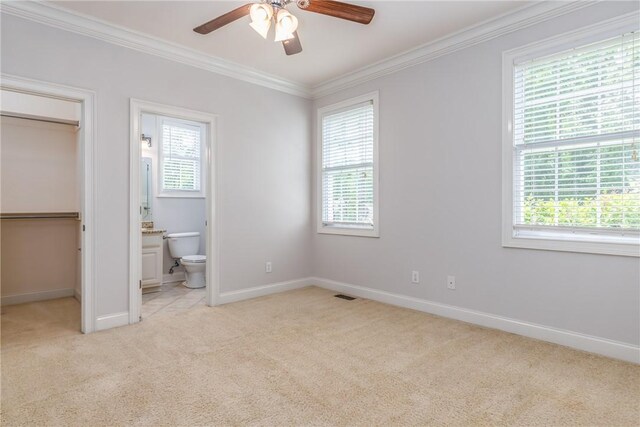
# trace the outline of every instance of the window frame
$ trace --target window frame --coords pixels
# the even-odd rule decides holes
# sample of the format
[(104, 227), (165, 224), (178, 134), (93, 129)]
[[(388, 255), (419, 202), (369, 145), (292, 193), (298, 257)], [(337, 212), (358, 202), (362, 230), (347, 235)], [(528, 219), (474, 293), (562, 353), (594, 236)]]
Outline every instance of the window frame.
[[(207, 133), (206, 124), (167, 116), (157, 116), (158, 153), (158, 183), (157, 198), (206, 198), (206, 172), (202, 161), (206, 159), (206, 148), (204, 143)], [(188, 125), (186, 126), (196, 127), (200, 129), (200, 155), (199, 159), (200, 165), (200, 188), (198, 191), (186, 190), (165, 190), (163, 180), (164, 152), (163, 147), (164, 143), (163, 138), (163, 125), (165, 122)]]
[(503, 52), (502, 57), (502, 226), (502, 246), (506, 247), (599, 254), (640, 257), (640, 234), (634, 232), (630, 238), (614, 238), (605, 236), (607, 231), (602, 231), (598, 237), (579, 227), (571, 227), (567, 229), (551, 229), (551, 227), (539, 227), (538, 231), (534, 230), (516, 235), (514, 228), (514, 201), (517, 197), (514, 182), (514, 170), (516, 153), (513, 128), (514, 106), (514, 69), (516, 64), (531, 59), (554, 54), (633, 31), (638, 31), (637, 17), (634, 12), (584, 28)]
[[(316, 183), (316, 197), (317, 233), (324, 234), (379, 238), (379, 155), (378, 151), (379, 143), (379, 92), (375, 91), (366, 94), (344, 100), (340, 102), (322, 107), (317, 109), (317, 118), (316, 123), (317, 127)], [(326, 225), (323, 221), (323, 185), (323, 150), (322, 125), (323, 117), (330, 113), (344, 110), (369, 101), (373, 103), (373, 211), (372, 215), (373, 221), (373, 228), (349, 226)]]

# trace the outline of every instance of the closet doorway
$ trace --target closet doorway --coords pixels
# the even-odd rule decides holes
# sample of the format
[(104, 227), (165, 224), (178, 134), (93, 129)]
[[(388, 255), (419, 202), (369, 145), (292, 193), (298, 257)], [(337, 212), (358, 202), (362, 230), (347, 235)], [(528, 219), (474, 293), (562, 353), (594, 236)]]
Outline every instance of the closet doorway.
[(130, 104), (131, 123), (130, 146), (130, 323), (135, 323), (145, 318), (163, 312), (188, 309), (200, 304), (215, 305), (218, 288), (218, 234), (216, 226), (216, 186), (215, 151), (216, 115), (133, 99)]
[(2, 101), (0, 115), (2, 135), (1, 162), (0, 234), (2, 255), (1, 275), (3, 344), (78, 332), (88, 333), (95, 330), (95, 311), (93, 270), (94, 196), (93, 190), (94, 114), (95, 93), (88, 91), (2, 74), (0, 85)]

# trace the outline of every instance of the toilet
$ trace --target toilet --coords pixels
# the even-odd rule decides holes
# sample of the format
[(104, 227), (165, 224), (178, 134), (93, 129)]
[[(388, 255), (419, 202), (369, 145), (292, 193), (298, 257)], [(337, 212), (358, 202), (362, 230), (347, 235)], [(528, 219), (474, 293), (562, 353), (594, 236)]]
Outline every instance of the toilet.
[(201, 288), (206, 286), (206, 256), (197, 254), (199, 250), (200, 233), (196, 232), (188, 232), (184, 233), (172, 233), (167, 235), (169, 252), (172, 258), (179, 260), (180, 264), (184, 267), (186, 279), (183, 285), (189, 288)]

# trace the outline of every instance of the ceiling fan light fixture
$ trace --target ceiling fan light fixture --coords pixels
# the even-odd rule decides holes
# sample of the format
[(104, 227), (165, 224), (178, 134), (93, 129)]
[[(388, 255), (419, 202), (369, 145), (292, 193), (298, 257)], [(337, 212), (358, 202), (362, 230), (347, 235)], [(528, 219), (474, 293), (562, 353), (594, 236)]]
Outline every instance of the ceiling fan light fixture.
[(193, 29), (198, 34), (205, 35), (242, 18), (250, 16), (251, 21), (250, 26), (264, 38), (268, 37), (272, 24), (275, 24), (275, 41), (282, 42), (286, 55), (290, 56), (302, 52), (302, 45), (298, 36), (298, 19), (285, 9), (289, 4), (296, 4), (299, 10), (325, 15), (367, 25), (374, 18), (375, 10), (371, 8), (333, 0), (249, 0), (250, 4), (244, 4)]
[(278, 42), (295, 38), (293, 33), (297, 30), (298, 24), (298, 19), (293, 15), (283, 8), (278, 11), (276, 22), (276, 30), (275, 41)]
[(271, 21), (267, 21), (263, 23), (262, 22), (256, 23), (258, 22), (251, 22), (250, 25), (253, 29), (265, 39), (266, 39), (271, 25)]
[(276, 33), (274, 41), (276, 42), (280, 42), (288, 40), (295, 38), (294, 37), (293, 33), (288, 33), (280, 29), (279, 31), (278, 26), (277, 24), (276, 26)]
[(266, 3), (256, 3), (250, 6), (250, 15), (252, 22), (257, 24), (261, 23), (270, 22), (273, 15), (273, 8), (270, 4)]
[(273, 9), (271, 5), (267, 3), (256, 3), (251, 6), (250, 11), (250, 16), (252, 21), (250, 25), (256, 32), (266, 39), (271, 25), (271, 21), (273, 16)]
[(284, 31), (289, 32), (287, 33), (292, 33), (296, 31), (298, 26), (298, 19), (288, 11), (284, 9), (279, 9), (277, 16), (277, 20), (278, 24), (280, 24)]

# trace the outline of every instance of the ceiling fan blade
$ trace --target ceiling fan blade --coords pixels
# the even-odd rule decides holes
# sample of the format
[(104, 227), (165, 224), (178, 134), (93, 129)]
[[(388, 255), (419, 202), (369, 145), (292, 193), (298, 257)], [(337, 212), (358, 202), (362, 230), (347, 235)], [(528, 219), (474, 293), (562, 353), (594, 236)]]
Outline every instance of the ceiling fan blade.
[(212, 20), (195, 28), (194, 27), (194, 31), (200, 34), (207, 34), (224, 26), (238, 19), (248, 15), (250, 11), (251, 3), (235, 9)]
[(305, 1), (299, 1), (298, 4), (301, 9), (330, 16), (352, 21), (362, 24), (369, 24), (373, 18), (375, 11), (374, 9), (355, 5), (331, 0), (309, 0), (308, 5), (304, 8)]
[(285, 51), (287, 55), (293, 55), (301, 52), (302, 51), (302, 47), (298, 36), (297, 31), (293, 33), (294, 37), (294, 38), (288, 40), (284, 40), (282, 43)]

